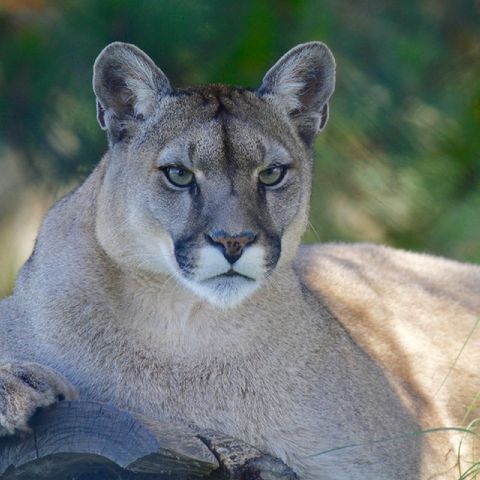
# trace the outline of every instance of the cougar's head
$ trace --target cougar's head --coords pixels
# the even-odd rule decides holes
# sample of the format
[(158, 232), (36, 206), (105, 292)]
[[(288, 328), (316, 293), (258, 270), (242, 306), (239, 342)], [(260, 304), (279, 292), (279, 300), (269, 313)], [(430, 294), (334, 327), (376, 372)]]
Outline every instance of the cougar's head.
[(236, 305), (257, 289), (269, 274), (294, 256), (307, 222), (312, 170), (310, 147), (315, 135), (324, 128), (328, 118), (328, 101), (334, 89), (335, 63), (329, 49), (318, 41), (297, 46), (284, 55), (266, 74), (260, 87), (254, 90), (218, 85), (181, 89), (173, 88), (164, 73), (136, 46), (115, 42), (104, 49), (95, 62), (93, 84), (97, 99), (98, 122), (108, 134), (110, 148), (105, 161), (105, 173), (99, 197), (96, 224), (97, 237), (107, 253), (124, 266), (157, 274), (171, 274), (195, 294), (218, 306), (229, 307)]

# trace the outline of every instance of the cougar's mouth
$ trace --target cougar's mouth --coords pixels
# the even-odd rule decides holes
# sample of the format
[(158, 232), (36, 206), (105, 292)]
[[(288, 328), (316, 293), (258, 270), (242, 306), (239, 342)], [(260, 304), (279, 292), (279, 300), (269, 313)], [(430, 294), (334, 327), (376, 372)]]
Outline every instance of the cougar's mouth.
[[(192, 292), (205, 299), (213, 305), (223, 308), (228, 308), (236, 306), (249, 296), (261, 285), (264, 274), (265, 253), (263, 247), (255, 246), (249, 247), (235, 263), (231, 264), (218, 248), (208, 245), (201, 248), (197, 254), (195, 264), (191, 261), (188, 255), (182, 256), (181, 250), (177, 248), (175, 253), (180, 270), (178, 277)], [(187, 269), (182, 268), (185, 263)]]
[(224, 273), (214, 276), (207, 280), (218, 278), (226, 278), (231, 277), (235, 278), (236, 277), (245, 279), (251, 281), (255, 281), (255, 279), (239, 272), (231, 268), (230, 270)]
[(230, 286), (252, 283), (258, 282), (253, 278), (237, 272), (235, 271), (228, 271), (228, 272), (213, 276), (209, 278), (202, 280), (201, 283), (207, 285), (214, 285), (223, 286), (227, 288)]

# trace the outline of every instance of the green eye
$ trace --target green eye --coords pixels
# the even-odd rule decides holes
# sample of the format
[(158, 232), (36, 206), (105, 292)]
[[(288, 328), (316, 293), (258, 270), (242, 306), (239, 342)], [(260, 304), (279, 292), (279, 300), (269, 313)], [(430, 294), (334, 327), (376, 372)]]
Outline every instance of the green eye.
[(162, 169), (166, 177), (170, 183), (177, 187), (185, 188), (190, 186), (194, 181), (194, 176), (193, 172), (182, 167), (176, 166), (169, 166)]
[(266, 169), (258, 173), (258, 178), (260, 183), (265, 186), (271, 187), (279, 184), (283, 179), (287, 171), (288, 166), (284, 165), (276, 165), (278, 166), (273, 166)]

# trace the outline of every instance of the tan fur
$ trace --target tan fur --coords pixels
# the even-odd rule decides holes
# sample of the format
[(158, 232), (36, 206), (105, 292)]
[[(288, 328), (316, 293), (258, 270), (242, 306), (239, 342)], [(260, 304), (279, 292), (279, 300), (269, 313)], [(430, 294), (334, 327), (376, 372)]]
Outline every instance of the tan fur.
[[(257, 93), (220, 85), (175, 92), (162, 72), (137, 48), (116, 43), (106, 49), (97, 61), (94, 86), (98, 99), (99, 122), (109, 133), (110, 149), (98, 167), (79, 188), (56, 204), (45, 218), (34, 253), (20, 273), (13, 296), (0, 302), (0, 381), (11, 383), (10, 393), (0, 390), (0, 435), (24, 429), (34, 408), (52, 403), (56, 395), (73, 396), (67, 380), (30, 363), (29, 376), (14, 374), (28, 362), (38, 362), (63, 374), (79, 392), (81, 398), (108, 402), (149, 416), (185, 422), (238, 437), (283, 459), (303, 479), (456, 479), (456, 452), (461, 435), (454, 431), (418, 434), (421, 430), (463, 425), (480, 413), (474, 409), (464, 418), (468, 405), (480, 389), (478, 329), (473, 331), (457, 363), (456, 358), (480, 314), (480, 267), (369, 244), (298, 246), (307, 219), (312, 165), (308, 150), (312, 137), (324, 127), (334, 80), (334, 59), (324, 45), (314, 41), (292, 50), (269, 71)], [(200, 289), (208, 275), (223, 274), (223, 256), (204, 239), (213, 228), (236, 236), (253, 229), (257, 238), (233, 267), (252, 278), (247, 288), (237, 277), (224, 280), (221, 294), (207, 285)], [(194, 172), (202, 195), (172, 188), (161, 169), (177, 161)], [(283, 189), (260, 191), (257, 181), (258, 172), (273, 162), (291, 163)], [(33, 380), (47, 379), (42, 398)], [(465, 460), (469, 460), (473, 443), (464, 443)], [(281, 232), (281, 249), (274, 239)]]

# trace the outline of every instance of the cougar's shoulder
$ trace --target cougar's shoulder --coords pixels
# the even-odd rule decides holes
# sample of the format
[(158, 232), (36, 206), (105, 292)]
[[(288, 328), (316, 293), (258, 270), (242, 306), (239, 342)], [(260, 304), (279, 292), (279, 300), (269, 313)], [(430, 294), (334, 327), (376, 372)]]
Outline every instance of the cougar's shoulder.
[[(103, 161), (82, 184), (57, 202), (51, 207), (42, 224), (32, 253), (19, 272), (12, 295), (0, 302), (0, 357), (30, 360), (34, 351), (42, 348), (42, 342), (37, 339), (38, 334), (44, 334), (39, 319), (45, 316), (45, 310), (54, 309), (55, 299), (64, 291), (67, 295), (71, 285), (88, 274), (88, 265), (82, 260), (89, 255), (87, 243), (92, 245), (96, 199), (102, 180)], [(68, 317), (64, 317), (64, 323), (68, 323)]]

